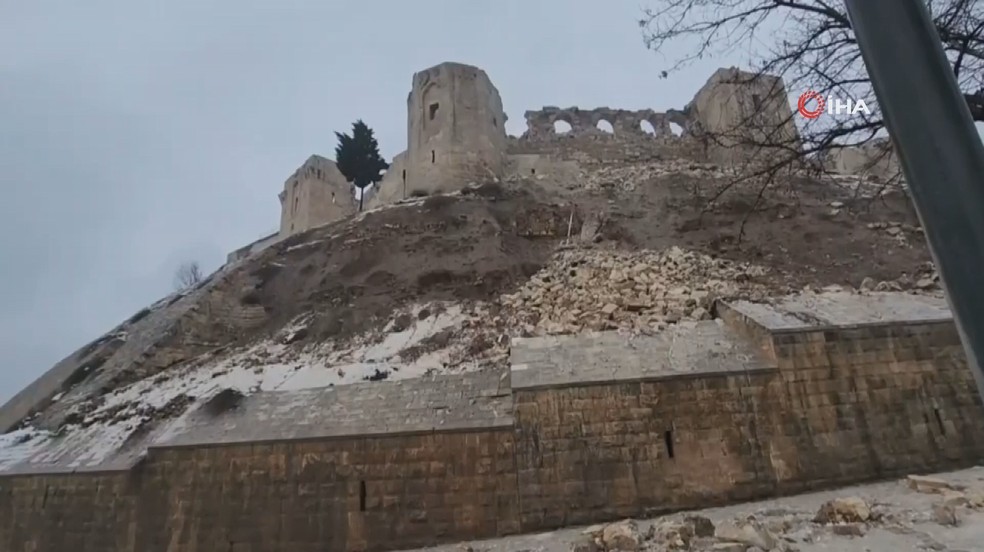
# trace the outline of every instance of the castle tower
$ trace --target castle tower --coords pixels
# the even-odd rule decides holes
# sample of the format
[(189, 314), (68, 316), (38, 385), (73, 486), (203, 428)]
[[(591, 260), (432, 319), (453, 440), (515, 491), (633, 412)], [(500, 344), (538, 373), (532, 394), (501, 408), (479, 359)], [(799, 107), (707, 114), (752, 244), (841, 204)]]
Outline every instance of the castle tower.
[(752, 151), (751, 144), (774, 144), (781, 143), (788, 147), (798, 143), (799, 137), (785, 85), (781, 77), (769, 75), (758, 75), (742, 71), (736, 68), (721, 68), (716, 71), (698, 92), (688, 107), (691, 117), (698, 122), (702, 130), (715, 135), (716, 143), (707, 154), (717, 163), (734, 163), (745, 159)]
[(406, 189), (408, 195), (428, 194), (454, 191), (462, 188), (470, 182), (479, 182), (503, 175), (506, 143), (505, 118), (500, 95), (484, 71), (475, 67), (457, 63), (446, 62), (415, 74), (408, 102), (408, 147), (406, 163), (407, 175)]
[(282, 206), (281, 223), (279, 235), (281, 239), (355, 214), (357, 207), (352, 187), (346, 180), (333, 161), (317, 155), (313, 155), (285, 181), (284, 189), (279, 195)]

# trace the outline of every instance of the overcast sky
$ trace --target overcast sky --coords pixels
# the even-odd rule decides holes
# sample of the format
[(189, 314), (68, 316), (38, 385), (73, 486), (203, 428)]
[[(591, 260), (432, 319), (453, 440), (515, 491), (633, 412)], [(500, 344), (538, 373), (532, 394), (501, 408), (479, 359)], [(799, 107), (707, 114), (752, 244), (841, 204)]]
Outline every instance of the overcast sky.
[(406, 97), (415, 71), (449, 60), (485, 68), (503, 98), (512, 135), (523, 131), (523, 112), (543, 105), (664, 109), (683, 106), (716, 67), (738, 64), (747, 56), (709, 61), (665, 81), (657, 77), (667, 62), (644, 48), (636, 21), (646, 0), (385, 0), (354, 2), (302, 0), (171, 0), (167, 2), (124, 0), (0, 0), (0, 403), (64, 357), (171, 290), (175, 268), (184, 260), (197, 259), (209, 272), (219, 266), (230, 251), (278, 228), (281, 183), (312, 153), (333, 156), (334, 130), (345, 130), (359, 117), (374, 128), (386, 158), (406, 148)]

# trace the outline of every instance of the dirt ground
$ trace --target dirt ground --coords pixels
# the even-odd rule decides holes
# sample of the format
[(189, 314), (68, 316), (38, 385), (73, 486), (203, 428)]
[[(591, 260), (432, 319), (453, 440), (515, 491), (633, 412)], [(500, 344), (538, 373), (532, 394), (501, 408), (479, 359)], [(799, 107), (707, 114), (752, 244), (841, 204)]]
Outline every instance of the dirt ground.
[[(271, 338), (304, 316), (304, 328), (291, 339), (298, 347), (329, 342), (333, 347), (345, 347), (352, 337), (380, 332), (396, 314), (412, 305), (442, 301), (494, 303), (501, 295), (514, 292), (547, 263), (563, 242), (579, 238), (584, 224), (602, 221), (592, 239), (596, 245), (634, 250), (659, 250), (675, 246), (768, 268), (754, 283), (777, 295), (835, 284), (856, 287), (883, 282), (901, 291), (926, 282), (928, 251), (905, 196), (900, 193), (871, 199), (855, 199), (852, 191), (805, 179), (792, 179), (759, 198), (757, 186), (736, 187), (711, 205), (705, 200), (726, 182), (718, 176), (676, 172), (650, 163), (609, 168), (602, 186), (587, 168), (584, 181), (575, 183), (523, 178), (480, 184), (453, 195), (418, 198), (299, 234), (223, 271), (195, 300), (197, 305), (163, 336), (138, 345), (143, 349), (138, 360), (100, 358), (99, 367), (85, 372), (87, 386), (68, 389), (64, 400), (45, 408), (35, 422), (57, 429), (71, 419), (71, 409), (91, 409), (102, 395), (143, 378), (178, 369), (190, 361)], [(135, 316), (132, 325), (119, 328), (132, 336), (141, 336), (146, 322)]]
[(660, 249), (674, 245), (770, 267), (770, 284), (780, 293), (835, 284), (859, 287), (865, 278), (882, 281), (917, 275), (930, 261), (925, 242), (903, 194), (896, 194), (874, 200), (852, 200), (850, 193), (803, 179), (771, 194), (749, 215), (758, 190), (734, 191), (705, 213), (706, 202), (694, 196), (694, 187), (704, 185), (691, 177), (672, 175), (644, 179), (631, 191), (592, 190), (556, 191), (532, 181), (485, 185), (459, 196), (430, 197), (407, 205), (367, 213), (360, 221), (335, 224), (293, 237), (249, 262), (261, 281), (252, 299), (263, 305), (270, 316), (264, 330), (273, 332), (301, 313), (314, 310), (317, 318), (307, 339), (322, 340), (357, 333), (388, 318), (392, 311), (407, 302), (453, 299), (487, 300), (514, 289), (545, 264), (557, 245), (579, 232), (583, 219), (601, 214), (605, 219), (600, 239), (628, 249)]
[[(760, 526), (773, 528), (780, 540), (782, 549), (806, 552), (903, 552), (926, 550), (941, 552), (967, 552), (984, 550), (984, 510), (964, 507), (956, 508), (956, 525), (942, 524), (933, 508), (943, 500), (941, 494), (914, 491), (904, 480), (900, 480), (725, 507), (695, 511), (638, 521), (638, 533), (644, 535), (653, 527), (681, 521), (687, 516), (697, 515), (706, 517), (718, 527), (725, 523), (754, 518)], [(583, 542), (586, 534), (598, 529), (581, 527), (543, 533), (472, 542), (422, 549), (418, 552), (570, 552), (574, 542)], [(827, 524), (813, 522), (814, 517), (824, 503), (834, 499), (855, 497), (863, 499), (877, 515), (878, 519), (860, 523)], [(934, 476), (963, 488), (969, 493), (984, 491), (984, 466)], [(640, 550), (669, 550), (674, 549), (661, 544), (643, 541)], [(727, 547), (716, 548), (711, 545), (711, 550), (733, 550)]]

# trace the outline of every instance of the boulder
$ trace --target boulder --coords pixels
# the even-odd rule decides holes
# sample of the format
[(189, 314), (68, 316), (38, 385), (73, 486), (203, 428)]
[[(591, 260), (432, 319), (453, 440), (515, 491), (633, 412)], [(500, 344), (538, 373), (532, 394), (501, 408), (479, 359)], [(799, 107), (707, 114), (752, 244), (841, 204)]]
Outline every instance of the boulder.
[(918, 492), (930, 494), (942, 494), (946, 491), (961, 490), (963, 489), (942, 479), (933, 477), (916, 475), (909, 475), (906, 480), (909, 487)]
[(960, 517), (957, 508), (951, 504), (941, 502), (934, 505), (932, 509), (932, 519), (937, 523), (944, 526), (956, 526), (960, 524)]
[(748, 546), (756, 546), (765, 550), (771, 550), (779, 546), (779, 542), (777, 538), (754, 521), (735, 522), (725, 522), (718, 525), (715, 531), (715, 535), (720, 541), (729, 542), (741, 543)]
[(867, 522), (871, 517), (871, 510), (867, 502), (858, 497), (845, 497), (831, 500), (823, 504), (814, 518), (814, 522), (825, 524)]
[(601, 542), (606, 551), (634, 552), (640, 549), (640, 544), (642, 540), (637, 524), (634, 520), (624, 520), (606, 525), (601, 532)]

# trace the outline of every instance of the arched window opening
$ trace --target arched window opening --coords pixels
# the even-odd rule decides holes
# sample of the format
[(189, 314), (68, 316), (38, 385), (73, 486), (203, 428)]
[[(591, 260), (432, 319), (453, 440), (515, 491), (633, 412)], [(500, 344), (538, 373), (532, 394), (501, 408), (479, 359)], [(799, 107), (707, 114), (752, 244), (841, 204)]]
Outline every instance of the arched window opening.
[(572, 126), (567, 122), (562, 120), (558, 120), (554, 122), (554, 130), (556, 134), (565, 134), (571, 132)]
[(683, 128), (679, 124), (672, 122), (669, 123), (670, 130), (674, 136), (678, 136), (678, 137), (683, 135)]
[(651, 135), (655, 135), (656, 133), (655, 127), (647, 120), (640, 121), (640, 127), (643, 133)]
[(612, 124), (608, 121), (604, 119), (600, 119), (596, 125), (599, 130), (605, 133), (614, 134), (614, 129)]

